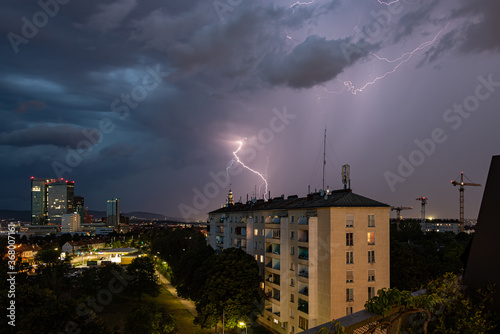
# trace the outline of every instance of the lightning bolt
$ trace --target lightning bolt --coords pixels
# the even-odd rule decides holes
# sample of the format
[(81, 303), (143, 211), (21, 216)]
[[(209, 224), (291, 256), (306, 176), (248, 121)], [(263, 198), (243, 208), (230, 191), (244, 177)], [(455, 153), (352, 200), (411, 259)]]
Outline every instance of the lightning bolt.
[(385, 2), (380, 0), (378, 0), (378, 3), (383, 4), (388, 6), (395, 3), (399, 2), (401, 0), (394, 0), (389, 2)]
[[(243, 167), (247, 169), (253, 173), (257, 175), (263, 180), (263, 185), (264, 183), (265, 187), (264, 199), (268, 199), (266, 198), (268, 191), (268, 183), (265, 177), (259, 172), (249, 167), (243, 163), (240, 159), (237, 154), (241, 149), (243, 145), (243, 142), (246, 138), (241, 141), (238, 141), (239, 146), (237, 150), (233, 152), (233, 158), (228, 164), (226, 170), (228, 174), (229, 168), (233, 167), (233, 164), (236, 162), (240, 163)], [(260, 189), (262, 185), (258, 188)]]
[(292, 10), (295, 6), (304, 5), (309, 5), (314, 3), (316, 1), (314, 0), (313, 0), (309, 2), (302, 2), (298, 1), (292, 4), (290, 7)]
[(384, 61), (388, 63), (397, 63), (392, 70), (389, 71), (369, 82), (359, 88), (355, 88), (355, 87), (351, 81), (345, 81), (344, 84), (351, 93), (355, 95), (356, 94), (363, 91), (367, 86), (375, 84), (378, 81), (383, 79), (389, 75), (397, 71), (398, 68), (407, 62), (412, 58), (415, 53), (427, 47), (435, 42), (444, 30), (447, 30), (448, 24), (440, 30), (434, 37), (433, 39), (425, 42), (421, 44), (411, 52), (407, 52), (395, 59), (391, 60), (384, 57), (380, 57), (372, 52), (371, 54), (379, 60)]

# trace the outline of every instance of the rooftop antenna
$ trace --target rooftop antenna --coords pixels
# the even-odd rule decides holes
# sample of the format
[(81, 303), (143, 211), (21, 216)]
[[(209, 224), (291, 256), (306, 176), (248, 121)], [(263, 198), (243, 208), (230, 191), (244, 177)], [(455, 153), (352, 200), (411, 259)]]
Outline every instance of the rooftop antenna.
[(342, 182), (344, 185), (344, 189), (346, 190), (351, 188), (350, 185), (350, 166), (347, 164), (346, 164), (342, 166)]
[(324, 153), (323, 158), (324, 156), (323, 165), (323, 171), (322, 186), (322, 190), (326, 189), (325, 188), (325, 175), (326, 157), (326, 128), (325, 126), (324, 137)]

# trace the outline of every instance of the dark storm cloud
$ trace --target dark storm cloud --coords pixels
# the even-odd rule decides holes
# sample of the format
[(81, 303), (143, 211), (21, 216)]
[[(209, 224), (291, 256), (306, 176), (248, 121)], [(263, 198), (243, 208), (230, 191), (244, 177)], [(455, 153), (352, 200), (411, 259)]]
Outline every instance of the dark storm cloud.
[(24, 113), (29, 110), (42, 110), (46, 108), (46, 103), (42, 101), (34, 100), (30, 100), (32, 101), (28, 101), (20, 103), (19, 102), (19, 107), (12, 111), (19, 113)]
[(319, 84), (324, 83), (333, 79), (347, 67), (360, 58), (368, 53), (374, 47), (367, 47), (354, 54), (354, 57), (348, 57), (349, 54), (347, 49), (352, 42), (348, 39), (330, 40), (317, 36), (309, 36), (305, 41), (294, 48), (292, 52), (288, 54), (281, 59), (274, 58), (263, 65), (263, 71), (266, 75), (266, 79), (271, 83), (275, 85), (286, 85), (293, 88), (309, 88)]
[(85, 133), (92, 130), (68, 125), (58, 125), (54, 126), (46, 125), (41, 125), (28, 128), (15, 130), (8, 132), (0, 133), (0, 145), (5, 145), (21, 147), (25, 147), (41, 145), (52, 145), (60, 147), (70, 146), (72, 148), (76, 148), (79, 143), (87, 139)]
[(481, 1), (467, 2), (463, 1), (461, 7), (445, 11), (441, 8), (437, 11), (442, 14), (438, 19), (432, 14), (438, 6), (438, 2), (434, 1), (418, 10), (408, 13), (400, 20), (398, 29), (394, 41), (396, 42), (410, 36), (428, 23), (443, 27), (449, 22), (452, 26), (439, 41), (425, 53), (425, 56), (417, 67), (420, 67), (427, 63), (431, 63), (436, 61), (446, 54), (454, 51), (464, 53), (480, 53), (486, 51), (494, 51), (500, 49), (500, 21), (497, 14), (500, 13), (500, 2), (496, 1), (480, 0)]
[(400, 18), (395, 30), (393, 39), (394, 43), (397, 43), (409, 36), (411, 36), (415, 31), (419, 31), (423, 26), (435, 21), (432, 16), (433, 12), (438, 4), (438, 1), (433, 1), (428, 4), (423, 4), (417, 9), (406, 13)]
[(500, 47), (500, 22), (499, 18), (500, 10), (500, 2), (498, 1), (479, 0), (472, 3), (468, 2), (466, 6), (455, 15), (458, 17), (464, 17), (477, 16), (480, 22), (473, 22), (467, 25), (463, 33), (465, 40), (459, 49), (464, 52), (481, 52), (487, 50), (498, 50)]
[(102, 32), (112, 29), (117, 28), (121, 23), (124, 18), (135, 8), (137, 4), (136, 0), (122, 0), (107, 4), (100, 4), (97, 6), (99, 11), (89, 17), (86, 27), (99, 30)]
[(122, 143), (118, 143), (106, 147), (100, 150), (99, 152), (100, 156), (108, 158), (120, 157), (124, 157), (128, 158), (132, 156), (135, 151), (139, 148), (139, 145), (129, 145)]

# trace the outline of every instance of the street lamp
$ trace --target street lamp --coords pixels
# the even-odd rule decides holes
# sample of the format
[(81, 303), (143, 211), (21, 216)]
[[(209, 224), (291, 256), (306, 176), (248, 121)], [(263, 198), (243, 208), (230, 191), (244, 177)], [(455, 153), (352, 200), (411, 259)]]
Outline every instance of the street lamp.
[(240, 326), (245, 328), (245, 334), (247, 334), (247, 327), (245, 323), (243, 322), (239, 322), (239, 324)]

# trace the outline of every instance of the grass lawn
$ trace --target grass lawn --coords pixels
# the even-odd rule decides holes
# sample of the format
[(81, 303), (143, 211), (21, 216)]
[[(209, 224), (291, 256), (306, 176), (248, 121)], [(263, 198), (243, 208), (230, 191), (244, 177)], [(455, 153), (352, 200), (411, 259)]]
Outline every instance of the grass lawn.
[[(172, 296), (163, 285), (161, 288), (161, 293), (158, 297), (154, 298), (147, 295), (143, 295), (141, 303), (146, 301), (154, 302), (163, 307), (171, 314), (174, 316), (179, 333), (186, 334), (199, 334), (212, 333), (213, 331), (201, 329), (201, 327), (193, 324), (194, 316), (180, 303), (178, 299)], [(115, 297), (110, 305), (105, 306), (103, 312), (98, 314), (103, 320), (107, 327), (111, 330), (118, 326), (123, 331), (126, 321), (128, 313), (139, 304), (137, 298), (117, 296)]]
[[(147, 295), (143, 295), (141, 303), (146, 302), (154, 302), (166, 309), (168, 313), (172, 314), (175, 318), (178, 331), (181, 334), (203, 334), (214, 333), (214, 329), (203, 329), (199, 326), (193, 324), (194, 317), (181, 303), (178, 299), (171, 295), (164, 285), (162, 285), (160, 296), (153, 298)], [(111, 304), (104, 306), (104, 310), (98, 314), (103, 320), (109, 330), (112, 330), (118, 327), (123, 334), (128, 313), (139, 304), (138, 299), (126, 296), (115, 295)], [(255, 323), (251, 327), (253, 334), (267, 334), (272, 333)], [(226, 333), (244, 333), (244, 330), (236, 329), (232, 331), (226, 331)]]

